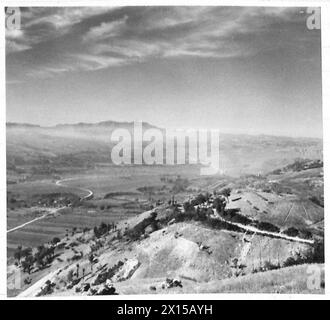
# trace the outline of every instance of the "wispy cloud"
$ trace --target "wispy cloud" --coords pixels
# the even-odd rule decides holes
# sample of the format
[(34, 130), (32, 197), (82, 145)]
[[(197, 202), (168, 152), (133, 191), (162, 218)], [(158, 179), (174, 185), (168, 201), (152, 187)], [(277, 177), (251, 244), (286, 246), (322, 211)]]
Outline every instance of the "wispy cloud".
[(83, 21), (92, 17), (111, 12), (115, 8), (103, 7), (67, 7), (63, 8), (43, 7), (33, 7), (29, 8), (22, 8), (21, 11), (22, 30), (12, 29), (6, 29), (6, 45), (8, 45), (8, 49), (7, 53), (15, 51), (20, 51), (29, 49), (33, 46), (41, 42), (59, 38), (69, 32), (73, 26)]
[[(69, 7), (67, 8), (34, 8), (24, 9), (22, 13), (22, 30), (14, 32), (6, 31), (6, 47), (9, 63), (11, 59), (25, 67), (27, 76), (39, 78), (51, 77), (68, 72), (102, 69), (146, 60), (151, 57), (155, 57), (167, 59), (188, 56), (204, 58), (220, 58), (241, 57), (269, 50), (275, 46), (290, 45), (291, 35), (298, 36), (307, 30), (297, 30), (297, 24), (303, 29), (305, 16), (299, 15), (299, 8), (258, 8), (212, 7), (121, 7), (117, 8), (97, 7), (85, 7), (81, 8)], [(25, 55), (24, 51), (33, 51)], [(29, 58), (29, 63), (23, 60)]]
[(93, 27), (84, 35), (83, 40), (86, 41), (94, 41), (100, 39), (108, 39), (112, 37), (119, 36), (123, 30), (125, 28), (128, 17), (126, 14), (124, 17), (118, 20), (113, 21), (109, 22), (102, 22), (100, 25)]

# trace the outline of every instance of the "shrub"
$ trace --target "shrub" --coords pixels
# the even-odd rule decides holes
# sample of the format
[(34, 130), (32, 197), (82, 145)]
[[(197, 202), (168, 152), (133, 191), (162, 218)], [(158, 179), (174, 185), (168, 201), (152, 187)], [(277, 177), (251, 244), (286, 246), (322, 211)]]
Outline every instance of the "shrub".
[(195, 210), (194, 205), (189, 202), (184, 202), (183, 207), (185, 212), (195, 212)]
[(26, 257), (25, 258), (22, 262), (21, 265), (22, 263), (23, 272), (28, 272), (26, 273), (30, 274), (34, 264), (34, 259), (32, 255)]
[(22, 255), (22, 246), (18, 246), (15, 252), (14, 253), (14, 258), (19, 262), (20, 262)]
[(283, 266), (286, 267), (292, 266), (297, 264), (296, 259), (295, 261), (294, 257), (290, 257), (288, 258), (284, 261)]
[(107, 269), (107, 270), (100, 273), (98, 275), (94, 282), (94, 285), (98, 285), (104, 283), (107, 279), (111, 279), (115, 274), (118, 270), (118, 269), (125, 263), (120, 260), (118, 263), (113, 266), (112, 267)]
[(277, 233), (281, 230), (278, 227), (270, 223), (261, 221), (257, 223), (257, 226), (259, 229), (271, 232)]
[(308, 199), (317, 205), (323, 208), (324, 208), (324, 200), (321, 199), (315, 196), (313, 196)]
[(273, 262), (267, 261), (264, 263), (263, 270), (265, 271), (279, 269), (280, 267), (281, 266), (271, 263)]
[(205, 195), (201, 194), (199, 194), (195, 199), (191, 201), (191, 204), (194, 206), (202, 204), (207, 201), (207, 197)]
[(215, 208), (218, 213), (223, 213), (225, 208), (226, 204), (225, 200), (220, 198), (215, 198), (213, 204), (213, 208)]
[(51, 282), (50, 280), (47, 280), (44, 287), (41, 290), (37, 295), (38, 296), (46, 295), (50, 294), (54, 292), (54, 288), (56, 284)]
[(305, 239), (312, 239), (313, 237), (313, 235), (309, 230), (305, 229), (300, 229), (299, 232), (299, 237)]
[(229, 197), (231, 194), (231, 189), (227, 187), (222, 189), (219, 191), (219, 194), (225, 196), (225, 197)]
[(51, 243), (55, 245), (61, 241), (58, 237), (54, 237), (51, 242)]
[(132, 228), (127, 230), (125, 233), (131, 240), (138, 240), (144, 232), (146, 227), (152, 224), (158, 228), (156, 223), (155, 220), (157, 214), (158, 213), (154, 212), (149, 217), (143, 220)]
[(291, 227), (283, 231), (283, 233), (289, 236), (293, 237), (297, 237), (299, 233), (299, 230), (293, 227)]
[(107, 223), (102, 222), (99, 227), (95, 226), (93, 230), (94, 232), (94, 236), (95, 234), (96, 238), (100, 238), (101, 236), (105, 234), (111, 230), (111, 225), (109, 224), (105, 224)]

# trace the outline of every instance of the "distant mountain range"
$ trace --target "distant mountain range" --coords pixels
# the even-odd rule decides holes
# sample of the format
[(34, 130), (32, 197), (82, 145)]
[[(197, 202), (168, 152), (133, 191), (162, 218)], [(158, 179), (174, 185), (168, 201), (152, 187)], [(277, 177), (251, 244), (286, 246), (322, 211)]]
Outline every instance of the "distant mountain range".
[[(111, 163), (110, 150), (114, 144), (111, 140), (111, 134), (115, 129), (123, 128), (133, 132), (133, 122), (119, 122), (110, 120), (96, 123), (59, 124), (51, 127), (45, 127), (23, 123), (7, 123), (7, 164), (12, 167), (23, 165), (41, 165), (48, 164), (56, 167), (60, 166), (83, 167), (86, 162), (90, 165), (107, 162)], [(221, 162), (225, 173), (235, 175), (249, 173), (258, 173), (267, 172), (289, 164), (296, 159), (322, 159), (323, 143), (321, 139), (311, 138), (297, 138), (270, 136), (264, 135), (220, 134), (220, 152)], [(143, 131), (152, 128), (158, 128), (150, 123), (143, 122)]]
[[(124, 122), (108, 120), (109, 121), (104, 121), (96, 123), (88, 123), (82, 122), (71, 124), (59, 124), (51, 126), (44, 126), (33, 124), (25, 123), (7, 122), (6, 125), (7, 128), (35, 128), (48, 129), (71, 128), (95, 128), (99, 127), (104, 128), (124, 128), (128, 127), (130, 128), (133, 126), (134, 122), (128, 122), (124, 121)], [(147, 129), (150, 128), (158, 128), (146, 122), (142, 122), (143, 128)]]

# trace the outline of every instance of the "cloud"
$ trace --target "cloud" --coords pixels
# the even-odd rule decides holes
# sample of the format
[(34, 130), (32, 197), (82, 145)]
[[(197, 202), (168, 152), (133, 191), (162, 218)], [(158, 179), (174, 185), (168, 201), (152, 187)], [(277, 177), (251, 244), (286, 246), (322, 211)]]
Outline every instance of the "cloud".
[(6, 51), (7, 53), (16, 52), (27, 50), (31, 48), (31, 47), (22, 43), (16, 42), (18, 41), (7, 40), (6, 43)]
[(28, 21), (27, 21), (25, 26), (29, 27), (46, 23), (51, 24), (56, 30), (65, 29), (93, 16), (97, 16), (103, 14), (108, 13), (116, 9), (112, 7), (64, 7), (62, 8), (31, 8), (29, 12), (25, 15)]
[(77, 67), (81, 70), (97, 70), (106, 68), (112, 66), (117, 66), (121, 65), (125, 63), (125, 60), (118, 58), (111, 57), (107, 56), (96, 55), (82, 54), (77, 54), (71, 57), (75, 60), (79, 62)]
[(6, 52), (9, 53), (13, 52), (22, 51), (29, 49), (30, 47), (29, 45), (25, 43), (24, 38), (24, 33), (22, 30), (18, 29), (10, 29), (6, 28), (5, 32), (6, 42)]
[(123, 28), (125, 28), (128, 17), (126, 14), (124, 17), (118, 20), (106, 23), (107, 22), (102, 22), (99, 26), (93, 27), (84, 35), (83, 40), (86, 41), (94, 41), (99, 39), (103, 39), (118, 36), (122, 32)]
[(71, 28), (78, 24), (84, 20), (113, 11), (116, 8), (108, 7), (67, 7), (63, 8), (43, 7), (32, 7), (21, 10), (21, 26), (22, 30), (14, 30), (6, 29), (6, 53), (9, 53), (26, 50), (42, 42), (49, 41), (53, 39), (57, 39), (62, 36), (70, 32)]
[[(131, 15), (127, 14), (117, 20), (109, 22), (103, 22), (97, 26), (91, 28), (83, 37), (85, 42), (90, 41), (94, 54), (112, 53), (128, 59), (135, 58), (147, 58), (154, 55), (160, 57), (172, 57), (189, 56), (218, 58), (243, 56), (253, 54), (266, 48), (263, 36), (258, 42), (258, 37), (271, 29), (274, 23), (282, 24), (294, 21), (292, 14), (297, 9), (287, 8), (232, 8), (210, 7), (172, 7), (158, 8), (152, 7), (140, 11), (140, 15)], [(255, 38), (252, 44), (245, 41), (244, 37), (249, 38), (253, 34)]]
[[(299, 42), (299, 36), (306, 41), (312, 41), (313, 36), (306, 36), (305, 16), (299, 14), (300, 8), (221, 7), (119, 7), (115, 8), (101, 7), (70, 7), (65, 8), (29, 8), (22, 13), (23, 30), (19, 32), (6, 33), (6, 50), (10, 60), (12, 54), (21, 53), (12, 60), (27, 67), (26, 74), (31, 77), (52, 77), (62, 73), (89, 70), (96, 70), (144, 61), (152, 57), (167, 59), (186, 57), (213, 58), (215, 59), (241, 57), (252, 55), (281, 46), (292, 46), (292, 37)], [(24, 50), (33, 51), (29, 56), (30, 64), (24, 62)]]

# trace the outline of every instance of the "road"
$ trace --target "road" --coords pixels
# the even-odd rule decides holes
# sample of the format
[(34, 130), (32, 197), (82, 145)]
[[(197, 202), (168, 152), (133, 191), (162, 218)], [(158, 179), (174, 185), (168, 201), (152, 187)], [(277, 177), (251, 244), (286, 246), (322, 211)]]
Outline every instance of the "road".
[[(7, 229), (7, 233), (10, 233), (18, 230), (23, 228), (28, 225), (40, 220), (44, 219), (51, 215), (53, 215), (60, 210), (65, 208), (65, 206), (57, 208), (42, 208), (42, 210), (47, 210), (49, 211), (45, 214), (39, 217), (33, 219), (20, 225), (8, 230)], [(88, 194), (84, 196), (80, 199), (83, 200), (89, 199), (93, 197), (93, 193), (91, 190), (84, 188), (77, 187), (72, 187), (75, 189), (86, 193)], [(55, 184), (62, 187), (70, 187), (64, 184), (67, 181), (71, 181), (76, 179), (78, 178), (66, 178), (68, 179), (57, 180)]]
[(66, 185), (65, 186), (65, 182), (70, 181), (76, 180), (80, 178), (67, 178), (65, 179), (64, 179), (56, 181), (56, 185), (64, 187), (68, 187), (73, 188), (80, 191), (87, 193), (87, 195), (86, 195), (81, 198), (82, 200), (87, 199), (91, 199), (89, 198), (93, 197), (93, 191), (89, 190), (91, 189), (84, 188), (73, 186), (74, 187)]
[(65, 208), (65, 206), (57, 208), (40, 208), (43, 210), (48, 210), (48, 212), (41, 216), (24, 223), (11, 229), (7, 230), (7, 233), (13, 232), (18, 230), (22, 228), (39, 220), (41, 220), (49, 216), (53, 215), (60, 210)]
[(213, 209), (216, 218), (234, 226), (236, 226), (244, 230), (258, 234), (268, 236), (285, 239), (286, 240), (292, 241), (309, 244), (315, 244), (313, 240), (298, 238), (300, 237), (293, 237), (280, 233), (272, 232), (258, 229), (258, 228), (251, 226), (229, 221), (221, 217), (216, 211), (216, 209)]
[(39, 220), (44, 219), (47, 215), (48, 217), (48, 213), (46, 214), (45, 214), (41, 216), (27, 222), (15, 227), (11, 229), (7, 230), (7, 233), (13, 232), (22, 228), (26, 226)]

